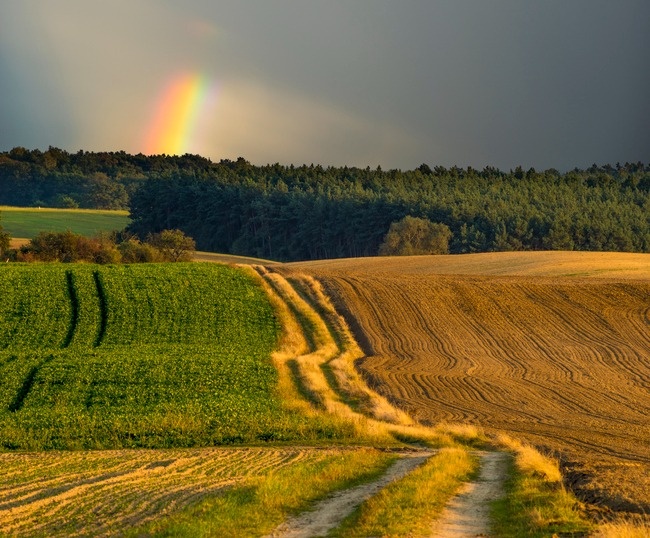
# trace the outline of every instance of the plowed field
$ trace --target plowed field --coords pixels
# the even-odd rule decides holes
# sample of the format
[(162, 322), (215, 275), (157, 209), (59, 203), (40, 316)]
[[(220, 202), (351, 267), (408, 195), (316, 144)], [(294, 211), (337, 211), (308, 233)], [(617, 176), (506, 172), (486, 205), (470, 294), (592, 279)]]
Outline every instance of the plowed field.
[(293, 264), (285, 270), (311, 273), (321, 280), (349, 321), (367, 355), (359, 366), (373, 387), (424, 422), (461, 421), (483, 425), (488, 431), (504, 430), (554, 451), (565, 459), (568, 478), (586, 501), (618, 510), (650, 513), (650, 480), (650, 255), (601, 253), (514, 253), (482, 255), (353, 260)]

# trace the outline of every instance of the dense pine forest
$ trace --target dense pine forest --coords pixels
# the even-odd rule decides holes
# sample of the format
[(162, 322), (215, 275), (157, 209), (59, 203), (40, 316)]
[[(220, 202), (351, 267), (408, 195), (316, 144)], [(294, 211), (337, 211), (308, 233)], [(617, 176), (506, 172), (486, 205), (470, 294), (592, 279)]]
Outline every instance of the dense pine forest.
[(195, 239), (198, 249), (269, 258), (281, 261), (377, 255), (391, 225), (411, 215), (449, 229), (448, 252), (457, 253), (511, 250), (573, 250), (650, 252), (650, 166), (639, 163), (597, 166), (565, 172), (517, 168), (506, 172), (492, 167), (481, 169), (421, 165), (408, 171), (347, 167), (252, 165), (243, 158), (213, 162), (197, 155), (173, 156), (130, 155), (123, 152), (79, 152), (74, 154), (52, 147), (45, 151), (16, 148), (0, 154), (0, 205), (129, 209), (133, 220), (129, 231), (141, 237), (166, 229), (179, 229)]

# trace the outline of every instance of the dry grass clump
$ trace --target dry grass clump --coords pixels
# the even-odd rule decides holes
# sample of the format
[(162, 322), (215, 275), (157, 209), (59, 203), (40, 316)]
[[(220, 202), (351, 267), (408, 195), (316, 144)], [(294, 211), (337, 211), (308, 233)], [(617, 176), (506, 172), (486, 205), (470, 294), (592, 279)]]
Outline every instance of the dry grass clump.
[(537, 449), (505, 434), (498, 434), (496, 440), (498, 444), (515, 453), (515, 464), (521, 472), (537, 476), (548, 482), (555, 483), (562, 483), (562, 475), (557, 461), (540, 453)]
[(623, 522), (618, 522), (606, 523), (599, 526), (597, 530), (593, 535), (593, 538), (647, 538), (650, 534), (650, 524), (643, 521), (625, 521)]
[(447, 435), (456, 442), (475, 446), (484, 444), (487, 440), (486, 435), (482, 428), (472, 424), (450, 423), (441, 422), (432, 429), (441, 435)]

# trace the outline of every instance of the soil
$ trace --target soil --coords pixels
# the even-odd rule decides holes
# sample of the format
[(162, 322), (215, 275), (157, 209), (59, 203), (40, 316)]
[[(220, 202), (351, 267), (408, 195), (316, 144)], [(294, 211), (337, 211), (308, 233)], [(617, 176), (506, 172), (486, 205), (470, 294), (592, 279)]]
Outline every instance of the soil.
[(489, 452), (481, 454), (481, 470), (477, 481), (466, 484), (460, 494), (449, 503), (442, 516), (434, 525), (432, 538), (455, 538), (485, 536), (489, 536), (489, 514), (490, 502), (502, 496), (508, 455), (502, 452)]
[(581, 499), (618, 512), (647, 513), (650, 484), (650, 391), (650, 255), (644, 254), (548, 252), (354, 259), (290, 264), (277, 268), (281, 273), (306, 272), (319, 280), (354, 333), (366, 356), (357, 366), (370, 386), (424, 425), (459, 422), (482, 426), (488, 433), (507, 432), (580, 469), (590, 479), (578, 487), (568, 483)]

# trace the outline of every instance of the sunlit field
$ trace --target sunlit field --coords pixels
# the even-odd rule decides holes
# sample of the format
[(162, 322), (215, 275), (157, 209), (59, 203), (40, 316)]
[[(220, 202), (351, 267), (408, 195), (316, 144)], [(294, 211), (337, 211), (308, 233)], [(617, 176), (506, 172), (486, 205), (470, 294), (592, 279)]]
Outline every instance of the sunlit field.
[(130, 222), (128, 211), (114, 210), (59, 209), (47, 208), (23, 208), (0, 206), (0, 225), (14, 238), (31, 238), (42, 232), (64, 231), (68, 230), (86, 236), (94, 236), (103, 232), (119, 231), (125, 228)]

